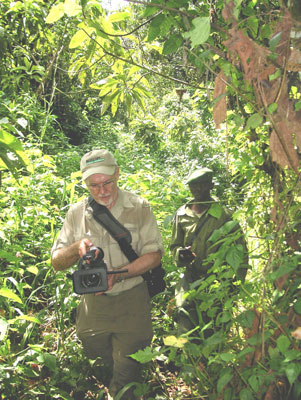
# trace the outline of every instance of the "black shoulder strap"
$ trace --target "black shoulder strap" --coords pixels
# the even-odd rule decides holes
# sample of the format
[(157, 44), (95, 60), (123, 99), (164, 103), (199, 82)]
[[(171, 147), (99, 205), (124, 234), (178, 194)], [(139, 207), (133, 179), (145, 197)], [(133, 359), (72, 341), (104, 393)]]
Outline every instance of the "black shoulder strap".
[(122, 251), (126, 256), (130, 262), (131, 262), (138, 258), (138, 256), (132, 247), (131, 244), (132, 239), (130, 231), (123, 226), (111, 213), (105, 206), (99, 204), (89, 195), (88, 202), (91, 207), (92, 207), (94, 219), (107, 230), (112, 237), (117, 241)]

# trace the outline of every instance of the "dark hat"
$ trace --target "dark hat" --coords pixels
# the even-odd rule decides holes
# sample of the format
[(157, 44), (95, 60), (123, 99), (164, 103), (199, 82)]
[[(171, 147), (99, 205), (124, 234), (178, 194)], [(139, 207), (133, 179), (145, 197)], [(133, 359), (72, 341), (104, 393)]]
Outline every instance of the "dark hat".
[(109, 151), (102, 149), (94, 150), (87, 153), (82, 157), (80, 165), (83, 180), (86, 180), (90, 176), (94, 174), (99, 174), (112, 175), (116, 172), (117, 163), (113, 155)]
[(207, 168), (200, 168), (196, 170), (195, 170), (189, 174), (189, 175), (186, 180), (186, 184), (188, 184), (196, 182), (212, 182), (213, 172), (211, 169)]

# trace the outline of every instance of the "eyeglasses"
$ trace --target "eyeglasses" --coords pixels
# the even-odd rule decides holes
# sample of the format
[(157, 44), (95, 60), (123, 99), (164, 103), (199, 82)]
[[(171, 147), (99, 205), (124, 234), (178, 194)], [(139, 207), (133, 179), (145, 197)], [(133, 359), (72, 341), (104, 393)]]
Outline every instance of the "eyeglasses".
[(110, 188), (110, 185), (115, 182), (115, 178), (108, 180), (101, 184), (93, 184), (95, 183), (89, 184), (87, 185), (90, 190), (93, 191), (100, 190), (101, 188), (105, 189), (105, 190)]

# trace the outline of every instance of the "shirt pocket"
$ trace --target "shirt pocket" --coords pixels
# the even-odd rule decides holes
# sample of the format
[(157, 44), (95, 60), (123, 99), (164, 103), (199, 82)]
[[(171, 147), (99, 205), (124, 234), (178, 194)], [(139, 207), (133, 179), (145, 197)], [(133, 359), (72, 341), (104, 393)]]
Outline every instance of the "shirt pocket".
[[(107, 255), (107, 261), (111, 268), (119, 268), (126, 265), (130, 263), (129, 259), (126, 256), (122, 251), (118, 243), (115, 239), (111, 238), (110, 241), (109, 248), (109, 252)], [(137, 228), (137, 226), (133, 224), (124, 224), (124, 227), (130, 232), (132, 240), (131, 245), (137, 254), (138, 255), (139, 255), (138, 242), (139, 236)], [(105, 253), (105, 258), (106, 256), (106, 251)]]
[(125, 225), (124, 223), (124, 227), (130, 232), (131, 236), (132, 239), (131, 244), (134, 250), (137, 252), (139, 251), (139, 234), (137, 225), (135, 224), (126, 223)]

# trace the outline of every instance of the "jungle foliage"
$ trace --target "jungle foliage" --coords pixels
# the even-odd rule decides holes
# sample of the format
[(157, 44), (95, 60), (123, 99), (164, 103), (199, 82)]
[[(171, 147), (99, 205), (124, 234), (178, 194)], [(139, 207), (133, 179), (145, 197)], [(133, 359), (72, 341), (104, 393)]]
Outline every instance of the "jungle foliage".
[[(114, 153), (121, 167), (121, 186), (144, 196), (151, 204), (159, 224), (166, 250), (163, 261), (168, 289), (153, 300), (154, 341), (150, 347), (132, 356), (144, 365), (145, 384), (136, 385), (137, 394), (147, 399), (265, 399), (299, 399), (301, 395), (300, 339), (301, 335), (300, 262), (300, 184), (301, 110), (300, 87), (301, 55), (301, 12), (298, 0), (250, 0), (210, 1), (176, 0), (127, 1), (121, 10), (108, 11), (99, 0), (70, 0), (49, 2), (42, 0), (2, 1), (0, 5), (0, 204), (1, 208), (0, 243), (0, 399), (103, 399), (105, 391), (102, 378), (95, 374), (93, 362), (86, 359), (74, 332), (74, 311), (79, 301), (65, 273), (54, 273), (50, 264), (50, 249), (60, 228), (69, 205), (87, 194), (78, 172), (81, 155), (93, 148), (106, 147)], [(247, 239), (251, 268), (245, 281), (231, 297), (225, 278), (237, 267), (239, 256), (231, 235), (218, 231), (212, 240), (220, 241), (211, 276), (194, 284), (187, 294), (217, 325), (204, 327), (202, 321), (189, 335), (177, 335), (174, 287), (183, 271), (175, 267), (169, 249), (172, 217), (177, 208), (190, 197), (183, 178), (196, 166), (211, 167), (215, 174), (214, 195), (234, 213), (235, 219), (240, 222)], [(215, 331), (208, 339), (204, 333), (209, 328)], [(222, 312), (215, 306), (221, 302), (224, 306)]]

